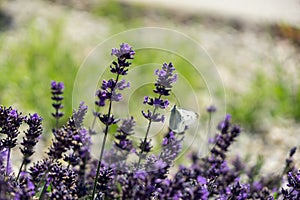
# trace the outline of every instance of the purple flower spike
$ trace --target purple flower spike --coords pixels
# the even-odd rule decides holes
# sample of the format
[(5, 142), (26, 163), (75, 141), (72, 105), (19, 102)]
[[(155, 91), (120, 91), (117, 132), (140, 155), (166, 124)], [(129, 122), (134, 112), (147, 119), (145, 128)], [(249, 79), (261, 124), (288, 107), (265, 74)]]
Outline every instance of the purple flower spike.
[[(175, 69), (172, 63), (166, 64), (168, 63), (164, 63), (162, 69), (163, 70), (156, 70), (155, 73), (158, 77), (157, 82), (157, 86), (160, 86), (165, 88), (163, 89), (168, 89), (172, 88), (172, 86), (171, 84), (177, 81), (177, 75), (173, 75), (173, 72)], [(157, 90), (157, 93), (161, 92), (159, 91), (161, 90)]]
[[(145, 156), (148, 152), (143, 150), (141, 147), (143, 147), (143, 146), (147, 141), (148, 134), (150, 129), (149, 129), (152, 122), (164, 122), (165, 118), (165, 116), (160, 114), (157, 109), (164, 109), (168, 107), (169, 103), (169, 101), (162, 98), (163, 96), (167, 96), (171, 94), (170, 93), (172, 86), (171, 84), (175, 82), (177, 79), (177, 75), (173, 73), (175, 69), (172, 63), (166, 64), (168, 63), (164, 63), (161, 70), (157, 69), (155, 73), (158, 77), (155, 84), (155, 89), (152, 91), (158, 95), (157, 97), (151, 97), (145, 96), (144, 99), (143, 103), (148, 105), (153, 106), (153, 111), (147, 110), (147, 114), (146, 112), (142, 110), (142, 115), (149, 121), (148, 123), (149, 125), (145, 135), (145, 137), (140, 146), (139, 160), (137, 165), (139, 169), (139, 167), (142, 157), (146, 157)], [(164, 142), (166, 142), (165, 139)]]
[(130, 83), (128, 81), (127, 84), (125, 79), (122, 80), (116, 84), (116, 88), (119, 90), (124, 90), (125, 88), (129, 88), (130, 87)]
[(213, 113), (217, 111), (215, 110), (217, 110), (215, 106), (212, 105), (208, 107), (207, 110), (208, 113)]
[(150, 96), (145, 96), (144, 99), (143, 104), (144, 104), (148, 103), (149, 97)]
[(6, 138), (2, 138), (0, 141), (1, 146), (0, 147), (0, 151), (1, 149), (2, 148), (6, 148), (10, 149), (15, 147), (17, 144), (17, 137), (19, 134), (19, 128), (23, 122), (25, 118), (21, 116), (21, 112), (20, 114), (17, 110), (15, 110), (10, 107), (8, 108), (0, 106), (0, 134), (2, 134), (6, 135)]
[(55, 113), (52, 113), (52, 116), (57, 119), (56, 120), (57, 125), (58, 125), (58, 121), (64, 114), (60, 111), (63, 107), (62, 104), (63, 96), (62, 96), (64, 88), (64, 84), (61, 82), (52, 81), (51, 84), (51, 91), (52, 95), (51, 99), (54, 101), (52, 105), (55, 110)]
[(133, 51), (131, 46), (130, 45), (126, 43), (122, 43), (120, 46), (120, 49), (113, 48), (112, 51), (111, 55), (113, 55), (117, 57), (122, 60), (123, 59), (133, 59), (133, 55), (135, 55), (135, 51)]
[(127, 44), (122, 44), (120, 45), (120, 49), (113, 48), (112, 51), (111, 55), (114, 55), (118, 58), (117, 63), (115, 60), (110, 67), (110, 71), (115, 74), (117, 74), (117, 78), (115, 79), (103, 80), (101, 87), (101, 89), (96, 92), (96, 96), (99, 98), (95, 102), (96, 105), (101, 107), (105, 106), (105, 101), (119, 101), (123, 98), (121, 94), (116, 91), (119, 90), (123, 90), (130, 87), (130, 83), (128, 82), (124, 79), (118, 82), (119, 76), (122, 75), (127, 75), (128, 69), (128, 67), (132, 64), (128, 62), (127, 63), (127, 59), (133, 59), (133, 55), (136, 53), (132, 50), (132, 47)]
[(20, 149), (24, 157), (23, 163), (26, 165), (31, 162), (30, 161), (29, 157), (30, 157), (33, 155), (34, 151), (33, 149), (36, 144), (37, 143), (39, 138), (42, 133), (43, 130), (42, 125), (42, 118), (37, 115), (39, 114), (35, 113), (33, 115), (29, 115), (29, 116), (25, 121), (28, 125), (29, 127), (27, 131), (25, 133), (25, 137), (23, 137), (23, 142), (22, 140), (21, 145), (24, 147), (20, 148)]

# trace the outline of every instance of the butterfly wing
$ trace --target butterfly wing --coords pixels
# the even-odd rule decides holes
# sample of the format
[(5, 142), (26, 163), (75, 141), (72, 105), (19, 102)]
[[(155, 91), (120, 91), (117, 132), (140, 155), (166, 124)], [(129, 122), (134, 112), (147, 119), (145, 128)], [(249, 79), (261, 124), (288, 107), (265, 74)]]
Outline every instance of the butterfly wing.
[(169, 122), (169, 128), (173, 131), (177, 133), (181, 133), (185, 131), (188, 126), (189, 126), (197, 120), (198, 116), (198, 114), (192, 111), (189, 111), (182, 109), (177, 108), (175, 104), (171, 111), (171, 114)]
[(173, 108), (172, 108), (170, 117), (169, 122), (169, 128), (173, 131), (177, 133), (179, 133), (184, 132), (185, 128), (185, 123), (184, 125), (183, 119), (181, 114), (176, 107), (176, 106), (175, 104)]
[(177, 109), (180, 114), (182, 117), (182, 121), (184, 122), (185, 126), (190, 126), (192, 124), (198, 119), (199, 115), (196, 113), (195, 112), (182, 109)]

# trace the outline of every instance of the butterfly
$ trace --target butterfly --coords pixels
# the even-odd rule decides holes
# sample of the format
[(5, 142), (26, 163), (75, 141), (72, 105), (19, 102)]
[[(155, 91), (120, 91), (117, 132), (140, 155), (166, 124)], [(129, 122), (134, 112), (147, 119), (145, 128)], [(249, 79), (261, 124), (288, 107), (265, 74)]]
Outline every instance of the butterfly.
[(175, 104), (173, 108), (172, 108), (170, 117), (169, 122), (169, 127), (173, 132), (178, 133), (182, 133), (192, 124), (198, 119), (199, 115), (196, 113), (192, 111), (184, 110), (186, 109), (177, 108), (177, 106)]

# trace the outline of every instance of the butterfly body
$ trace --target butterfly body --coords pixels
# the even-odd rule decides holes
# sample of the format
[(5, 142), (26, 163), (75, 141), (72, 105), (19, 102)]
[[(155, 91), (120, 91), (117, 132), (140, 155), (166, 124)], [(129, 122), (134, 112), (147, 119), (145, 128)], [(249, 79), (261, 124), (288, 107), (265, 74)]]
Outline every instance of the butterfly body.
[(192, 124), (198, 119), (198, 114), (192, 111), (185, 110), (177, 107), (175, 104), (173, 108), (172, 107), (169, 123), (169, 128), (174, 132), (178, 133), (182, 133)]

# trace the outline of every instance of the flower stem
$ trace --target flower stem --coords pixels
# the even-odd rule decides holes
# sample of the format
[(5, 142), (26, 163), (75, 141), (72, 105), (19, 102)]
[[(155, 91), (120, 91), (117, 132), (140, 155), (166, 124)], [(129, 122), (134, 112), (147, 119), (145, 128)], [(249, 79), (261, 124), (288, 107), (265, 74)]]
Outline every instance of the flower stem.
[[(56, 129), (58, 129), (59, 120), (60, 119), (56, 118)], [(56, 113), (58, 113), (57, 110)]]
[(208, 136), (210, 136), (211, 130), (211, 125), (212, 117), (212, 113), (209, 113), (208, 126)]
[(23, 160), (20, 167), (18, 174), (16, 178), (16, 180), (18, 180), (23, 167), (25, 162), (24, 163), (25, 160), (23, 158)]
[(8, 170), (9, 172), (9, 165), (10, 157), (10, 153), (11, 149), (9, 147), (8, 149), (7, 159), (6, 166), (6, 173), (7, 177), (9, 174)]
[[(108, 121), (107, 119), (104, 135), (102, 145), (100, 153), (100, 157), (98, 162), (96, 174), (93, 188), (92, 199), (93, 200), (95, 196), (97, 181), (99, 174), (102, 161), (103, 153), (104, 153), (104, 149), (105, 145), (108, 132), (109, 125), (108, 123), (109, 119)], [(110, 99), (109, 104), (108, 114), (108, 120), (109, 118), (111, 114), (112, 104), (112, 99)], [(116, 82), (117, 83), (119, 75), (118, 77), (117, 75)]]
[(107, 134), (106, 132), (103, 139), (103, 143), (101, 149), (99, 161), (97, 167), (97, 169), (95, 178), (94, 183), (92, 196), (92, 200), (93, 200), (95, 195), (96, 189), (97, 181), (99, 174), (102, 161), (103, 154), (106, 140), (107, 136)]
[[(150, 118), (149, 121), (145, 136), (143, 143), (143, 145), (145, 145), (147, 141), (147, 139), (150, 129), (152, 122), (152, 121)], [(142, 158), (142, 154), (144, 151), (143, 152), (144, 148), (145, 147), (142, 147), (139, 157), (138, 163), (137, 165), (137, 169), (139, 169)], [(155, 106), (153, 113), (153, 117), (154, 116), (157, 109)]]
[(47, 185), (47, 181), (45, 181), (43, 188), (40, 194), (39, 199), (40, 200), (44, 199), (44, 195), (46, 191)]
[[(92, 134), (96, 121), (97, 116), (94, 114), (93, 122), (92, 123), (91, 127), (89, 127), (89, 133)], [(97, 108), (96, 113), (99, 111), (99, 108)]]

